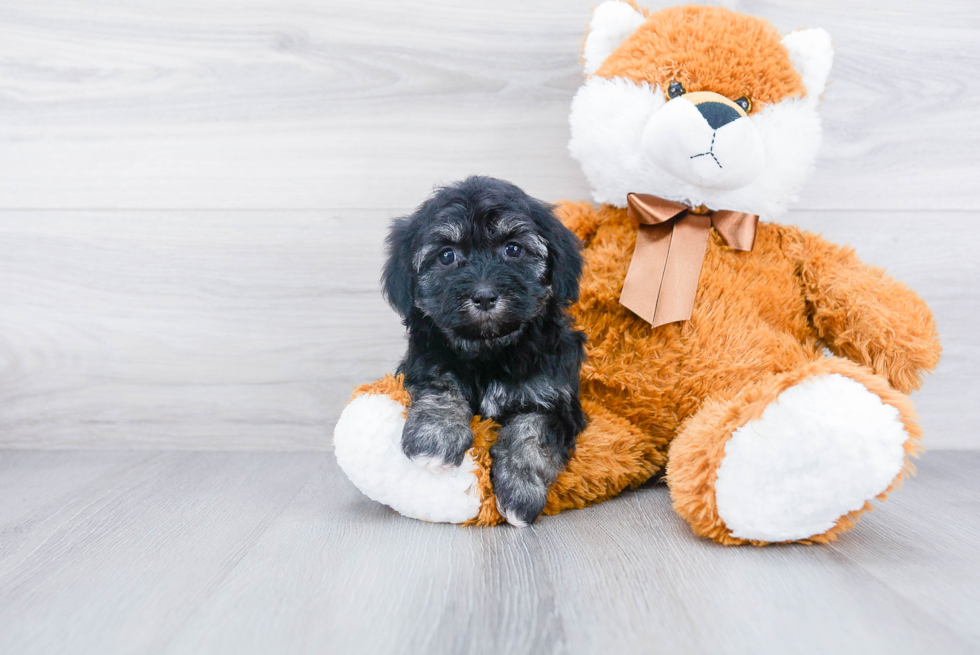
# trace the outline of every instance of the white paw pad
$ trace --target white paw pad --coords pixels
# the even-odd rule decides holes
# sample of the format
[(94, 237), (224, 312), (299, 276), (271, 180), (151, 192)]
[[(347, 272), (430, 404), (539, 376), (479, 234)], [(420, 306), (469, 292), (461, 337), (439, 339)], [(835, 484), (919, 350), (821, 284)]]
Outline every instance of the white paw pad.
[(477, 516), (481, 505), (477, 488), (476, 465), (470, 454), (466, 455), (461, 466), (441, 469), (408, 459), (401, 448), (401, 437), (405, 419), (403, 406), (386, 395), (366, 394), (357, 397), (345, 407), (334, 431), (335, 454), (340, 467), (360, 491), (373, 500), (384, 504), (406, 516), (434, 522), (462, 523)]
[(718, 469), (715, 491), (719, 515), (735, 537), (773, 542), (802, 539), (827, 532), (843, 514), (862, 508), (864, 503), (884, 491), (900, 473), (904, 463), (904, 444), (908, 437), (898, 411), (858, 382), (837, 373), (809, 379), (782, 392), (759, 418), (736, 430), (725, 446), (725, 456)]

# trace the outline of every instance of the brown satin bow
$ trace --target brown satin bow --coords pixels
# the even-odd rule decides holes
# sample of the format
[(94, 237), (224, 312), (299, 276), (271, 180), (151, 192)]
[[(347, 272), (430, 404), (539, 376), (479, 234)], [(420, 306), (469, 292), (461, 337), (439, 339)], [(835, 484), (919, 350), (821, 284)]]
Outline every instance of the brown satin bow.
[(734, 211), (720, 210), (712, 212), (703, 207), (693, 208), (652, 195), (629, 193), (628, 198), (628, 216), (639, 224), (635, 248), (619, 302), (655, 327), (674, 322), (690, 320), (710, 230), (713, 225), (729, 248), (750, 252), (754, 246), (758, 216)]

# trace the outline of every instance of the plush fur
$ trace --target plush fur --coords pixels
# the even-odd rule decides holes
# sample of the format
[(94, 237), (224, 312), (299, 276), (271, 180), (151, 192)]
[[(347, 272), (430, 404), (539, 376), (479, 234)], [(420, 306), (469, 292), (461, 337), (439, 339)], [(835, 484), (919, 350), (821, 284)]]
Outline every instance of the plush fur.
[[(899, 410), (868, 390), (865, 385), (837, 372), (804, 379), (782, 391), (764, 410), (761, 416), (735, 429), (725, 445), (725, 455), (717, 468), (714, 488), (718, 513), (733, 536), (779, 541), (805, 538), (828, 531), (842, 515), (862, 508), (866, 502), (891, 484), (903, 469), (905, 457), (904, 444), (909, 438)], [(795, 469), (799, 461), (812, 462), (812, 474), (801, 478)]]
[[(587, 359), (581, 371), (581, 401), (590, 418), (567, 465), (549, 490), (545, 514), (587, 506), (664, 473), (675, 507), (695, 533), (723, 544), (764, 544), (776, 541), (827, 542), (854, 526), (858, 515), (892, 490), (911, 472), (921, 433), (908, 395), (939, 362), (940, 351), (935, 322), (926, 304), (908, 287), (860, 261), (852, 251), (795, 228), (770, 222), (782, 215), (809, 173), (819, 142), (818, 94), (823, 91), (832, 58), (829, 36), (817, 29), (781, 36), (765, 21), (719, 8), (683, 7), (646, 14), (631, 3), (609, 1), (597, 7), (585, 48), (586, 80), (572, 106), (570, 151), (580, 160), (600, 207), (584, 202), (561, 202), (557, 215), (583, 242), (584, 269), (578, 300), (569, 310), (587, 338)], [(638, 230), (624, 208), (628, 192), (649, 193), (682, 203), (761, 214), (762, 218), (752, 251), (731, 251), (712, 228), (690, 320), (654, 328), (618, 303)], [(711, 177), (663, 156), (657, 149), (669, 150), (675, 160), (697, 156), (698, 137), (724, 138), (727, 127), (745, 121), (730, 137), (744, 144), (757, 138), (763, 162), (739, 155), (739, 148), (717, 150), (723, 166), (742, 167), (738, 175)], [(484, 505), (469, 521), (486, 526), (502, 520), (492, 506), (489, 475), (474, 474)], [(728, 107), (745, 96), (752, 102), (722, 125), (699, 107), (704, 101)], [(480, 471), (490, 464), (484, 450), (470, 451)], [(680, 81), (683, 91), (668, 99), (671, 81)], [(639, 23), (624, 37), (624, 26)]]
[[(571, 137), (568, 151), (581, 162), (597, 202), (625, 208), (627, 194), (638, 190), (689, 205), (748, 212), (769, 220), (783, 214), (811, 173), (820, 141), (820, 120), (816, 105), (832, 60), (829, 35), (820, 29), (802, 30), (782, 38), (767, 22), (722, 8), (685, 6), (667, 9), (652, 15), (598, 66), (574, 98), (570, 115)], [(723, 103), (745, 98), (752, 104), (745, 117), (712, 130), (684, 96), (710, 93)], [(610, 32), (618, 33), (617, 23), (594, 20), (585, 47), (587, 53), (593, 40), (606, 44)], [(626, 12), (638, 17), (643, 14), (624, 2), (605, 2), (596, 9), (595, 18)], [(679, 83), (685, 94), (667, 102), (670, 83)], [(697, 156), (709, 151), (718, 156), (710, 160)]]
[(402, 435), (402, 448), (408, 457), (430, 465), (458, 467), (474, 441), (470, 425), (474, 415), (492, 418), (502, 426), (493, 447), (491, 475), (499, 508), (512, 524), (527, 525), (544, 509), (547, 490), (566, 463), (585, 419), (578, 397), (584, 335), (572, 329), (566, 309), (577, 297), (581, 263), (578, 239), (556, 219), (550, 207), (527, 196), (514, 185), (490, 178), (474, 177), (439, 190), (412, 215), (394, 220), (388, 239), (388, 257), (383, 274), (384, 294), (401, 315), (408, 330), (408, 351), (399, 368), (412, 400)]

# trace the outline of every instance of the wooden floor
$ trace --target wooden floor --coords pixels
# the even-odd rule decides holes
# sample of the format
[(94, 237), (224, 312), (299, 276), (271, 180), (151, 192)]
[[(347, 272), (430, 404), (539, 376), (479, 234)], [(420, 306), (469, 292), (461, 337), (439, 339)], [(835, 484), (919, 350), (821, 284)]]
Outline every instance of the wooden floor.
[(671, 509), (665, 486), (649, 486), (592, 508), (543, 518), (531, 528), (466, 528), (409, 520), (363, 498), (339, 472), (331, 453), (0, 451), (0, 652), (10, 655), (40, 653), (229, 653), (453, 653), (798, 653), (980, 653), (980, 453), (932, 452), (922, 459), (919, 475), (836, 544), (826, 547), (725, 548), (695, 538)]

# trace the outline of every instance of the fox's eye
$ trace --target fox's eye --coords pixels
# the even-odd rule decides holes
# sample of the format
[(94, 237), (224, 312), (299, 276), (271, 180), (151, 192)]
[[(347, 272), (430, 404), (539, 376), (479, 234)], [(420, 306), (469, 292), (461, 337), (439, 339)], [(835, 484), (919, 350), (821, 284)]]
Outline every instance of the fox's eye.
[(515, 243), (509, 243), (505, 246), (504, 253), (509, 257), (515, 258), (520, 257), (523, 252), (523, 248), (519, 245)]
[(686, 93), (686, 91), (681, 83), (677, 81), (672, 81), (668, 86), (667, 91), (667, 95), (669, 99), (673, 99)]
[(747, 114), (751, 111), (752, 107), (752, 103), (751, 99), (745, 96), (743, 96), (734, 101), (734, 102), (744, 110)]
[(438, 257), (438, 261), (443, 265), (447, 266), (453, 263), (456, 259), (456, 255), (453, 249), (448, 248), (439, 253)]

